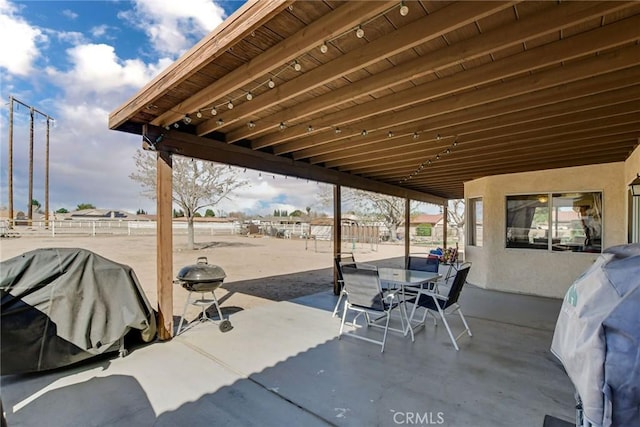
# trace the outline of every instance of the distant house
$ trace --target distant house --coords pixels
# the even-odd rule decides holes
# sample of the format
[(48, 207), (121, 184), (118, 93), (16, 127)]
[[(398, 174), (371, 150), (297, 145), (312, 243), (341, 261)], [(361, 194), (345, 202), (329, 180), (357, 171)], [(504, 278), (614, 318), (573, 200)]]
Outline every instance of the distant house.
[[(434, 239), (441, 239), (443, 234), (444, 218), (443, 214), (420, 214), (411, 218), (410, 225), (410, 235), (412, 240), (422, 237), (430, 237)], [(431, 236), (420, 236), (417, 229), (421, 227), (427, 227), (431, 229)]]

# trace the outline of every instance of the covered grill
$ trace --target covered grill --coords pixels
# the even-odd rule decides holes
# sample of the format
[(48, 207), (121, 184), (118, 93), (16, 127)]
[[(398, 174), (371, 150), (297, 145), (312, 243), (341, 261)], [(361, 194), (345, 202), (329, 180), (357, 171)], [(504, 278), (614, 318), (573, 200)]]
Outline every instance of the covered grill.
[[(198, 257), (196, 264), (189, 265), (182, 268), (178, 273), (175, 283), (179, 284), (189, 292), (176, 334), (180, 334), (188, 305), (193, 304), (201, 307), (200, 321), (214, 321), (206, 315), (206, 308), (213, 304), (217, 310), (220, 321), (219, 328), (222, 332), (227, 332), (232, 329), (231, 321), (223, 319), (218, 301), (215, 295), (214, 291), (221, 286), (227, 275), (222, 268), (216, 265), (208, 264), (207, 257)], [(197, 292), (201, 294), (200, 299), (191, 300), (192, 292)], [(205, 293), (211, 292), (212, 298), (205, 298)]]

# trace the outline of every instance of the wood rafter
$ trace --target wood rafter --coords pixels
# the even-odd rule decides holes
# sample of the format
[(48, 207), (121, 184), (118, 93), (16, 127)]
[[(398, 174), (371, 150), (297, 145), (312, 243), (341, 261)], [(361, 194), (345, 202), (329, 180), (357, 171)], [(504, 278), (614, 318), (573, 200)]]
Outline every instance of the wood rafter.
[[(154, 141), (157, 149), (255, 169), (441, 203), (444, 198), (462, 197), (465, 181), (489, 175), (610, 162), (623, 162), (640, 142), (640, 3), (634, 1), (504, 2), (434, 2), (409, 0), (410, 15), (400, 16), (398, 1), (367, 2), (337, 1), (304, 2), (277, 0), (248, 2), (237, 13), (110, 116), (110, 128), (140, 134), (148, 127), (145, 142)], [(235, 108), (199, 117), (193, 113), (218, 105), (233, 98)], [(260, 86), (252, 100), (244, 101), (245, 93), (272, 77), (276, 82), (274, 89)], [(362, 24), (367, 36), (358, 39), (351, 30)], [(299, 73), (286, 65), (295, 59), (305, 66)], [(318, 47), (325, 41), (330, 49), (324, 54)], [(192, 124), (181, 120), (189, 112)]]

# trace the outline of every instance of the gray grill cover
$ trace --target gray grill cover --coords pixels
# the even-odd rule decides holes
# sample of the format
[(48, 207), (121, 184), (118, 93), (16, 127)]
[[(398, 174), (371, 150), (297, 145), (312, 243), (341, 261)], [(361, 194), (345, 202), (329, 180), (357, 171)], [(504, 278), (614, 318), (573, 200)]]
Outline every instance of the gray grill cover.
[(156, 336), (155, 313), (148, 302), (131, 267), (116, 263), (87, 250), (72, 248), (55, 249), (38, 249), (0, 263), (1, 319), (1, 374), (9, 374), (38, 371), (60, 367), (107, 352), (119, 350), (125, 335), (132, 330), (139, 330), (140, 338), (147, 343)]
[(552, 352), (560, 359), (583, 402), (584, 414), (588, 421), (597, 426), (640, 426), (640, 244), (614, 246), (604, 251), (592, 266), (575, 281), (566, 294), (557, 322), (551, 348)]

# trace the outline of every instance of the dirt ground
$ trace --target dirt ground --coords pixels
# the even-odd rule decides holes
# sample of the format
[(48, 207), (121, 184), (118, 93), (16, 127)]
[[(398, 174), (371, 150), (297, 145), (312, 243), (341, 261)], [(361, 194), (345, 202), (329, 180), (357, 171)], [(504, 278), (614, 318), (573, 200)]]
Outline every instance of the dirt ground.
[[(224, 269), (227, 276), (222, 286), (216, 292), (225, 316), (234, 312), (251, 308), (270, 301), (281, 301), (332, 289), (333, 271), (333, 255), (331, 242), (230, 235), (220, 236), (196, 236), (197, 250), (186, 250), (186, 235), (175, 235), (174, 239), (173, 270), (175, 276), (182, 267), (195, 263), (198, 257), (205, 256), (210, 264), (218, 265)], [(37, 248), (54, 247), (77, 247), (87, 249), (112, 260), (132, 267), (153, 307), (157, 306), (156, 271), (156, 235), (128, 236), (60, 236), (24, 236), (0, 240), (0, 259), (5, 260)], [(379, 260), (396, 259), (399, 267), (404, 251), (403, 244), (390, 245), (350, 244), (345, 243), (341, 250), (355, 253), (356, 260), (364, 262)], [(188, 292), (178, 285), (174, 285), (174, 298), (173, 311), (175, 317), (181, 315)], [(186, 316), (189, 321), (197, 316), (200, 309), (190, 305)]]

